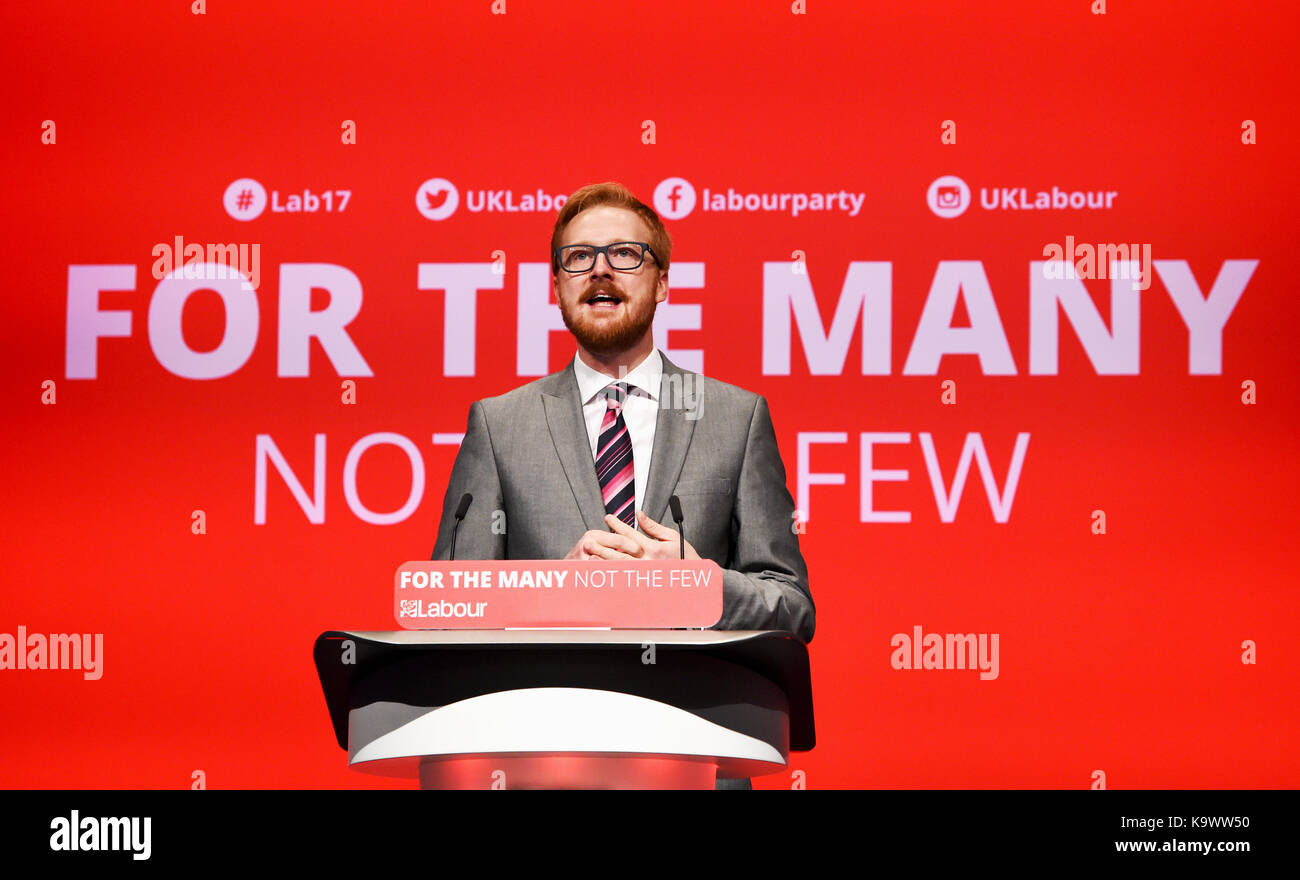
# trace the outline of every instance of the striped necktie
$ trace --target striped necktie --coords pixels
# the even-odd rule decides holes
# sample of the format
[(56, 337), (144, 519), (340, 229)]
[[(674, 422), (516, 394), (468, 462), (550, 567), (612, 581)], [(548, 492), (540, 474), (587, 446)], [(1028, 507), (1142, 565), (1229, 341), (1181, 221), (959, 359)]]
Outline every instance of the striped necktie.
[(635, 527), (635, 487), (632, 442), (622, 415), (623, 402), (635, 387), (625, 383), (614, 383), (602, 390), (607, 400), (607, 409), (600, 429), (595, 462), (605, 510), (630, 526)]

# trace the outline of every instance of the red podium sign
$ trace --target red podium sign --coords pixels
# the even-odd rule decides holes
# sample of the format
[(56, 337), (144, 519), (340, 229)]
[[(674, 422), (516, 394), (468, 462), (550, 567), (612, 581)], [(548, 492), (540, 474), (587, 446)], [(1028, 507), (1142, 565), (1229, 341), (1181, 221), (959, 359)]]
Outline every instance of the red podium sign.
[(560, 560), (460, 561), (408, 561), (395, 572), (394, 613), (396, 622), (405, 629), (486, 629), (534, 627), (681, 628), (713, 626), (720, 619), (723, 605), (723, 570), (711, 560), (564, 561)]

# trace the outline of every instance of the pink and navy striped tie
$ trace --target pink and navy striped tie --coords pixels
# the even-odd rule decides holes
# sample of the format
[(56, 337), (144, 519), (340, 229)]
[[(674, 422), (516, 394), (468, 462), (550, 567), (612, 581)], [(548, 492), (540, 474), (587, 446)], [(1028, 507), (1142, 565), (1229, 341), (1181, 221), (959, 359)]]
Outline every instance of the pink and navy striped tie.
[(596, 470), (606, 511), (631, 526), (635, 527), (635, 486), (632, 442), (622, 415), (623, 402), (634, 387), (626, 383), (614, 383), (602, 390), (607, 399), (607, 409), (600, 428), (596, 458)]

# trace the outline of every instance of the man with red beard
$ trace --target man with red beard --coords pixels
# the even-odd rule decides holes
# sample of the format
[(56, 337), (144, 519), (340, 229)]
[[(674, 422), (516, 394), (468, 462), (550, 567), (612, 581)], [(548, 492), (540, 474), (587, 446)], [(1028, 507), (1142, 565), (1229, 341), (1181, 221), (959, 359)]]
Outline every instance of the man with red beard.
[(471, 406), (466, 432), (449, 480), (433, 559), (448, 559), (456, 510), (464, 493), (474, 497), (457, 534), (457, 559), (674, 559), (682, 552), (679, 531), (664, 525), (670, 496), (679, 495), (687, 534), (686, 559), (712, 558), (724, 569), (724, 609), (717, 630), (782, 629), (808, 642), (814, 631), (814, 607), (793, 521), (794, 510), (766, 401), (757, 394), (676, 367), (655, 348), (651, 326), (657, 305), (667, 298), (672, 242), (656, 212), (619, 184), (606, 183), (579, 188), (559, 211), (552, 238), (552, 288), (578, 351), (573, 361), (557, 373)]

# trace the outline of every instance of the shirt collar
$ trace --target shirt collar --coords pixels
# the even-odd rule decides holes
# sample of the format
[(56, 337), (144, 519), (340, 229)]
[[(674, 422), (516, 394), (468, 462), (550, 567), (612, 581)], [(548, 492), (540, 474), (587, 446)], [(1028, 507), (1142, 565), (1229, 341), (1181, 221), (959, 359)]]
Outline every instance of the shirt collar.
[[(639, 389), (639, 394), (657, 401), (659, 397), (660, 387), (663, 372), (663, 361), (656, 347), (652, 352), (625, 376), (623, 380)], [(610, 384), (621, 380), (595, 370), (583, 362), (579, 356), (575, 355), (574, 362), (574, 370), (583, 404), (588, 403)]]

